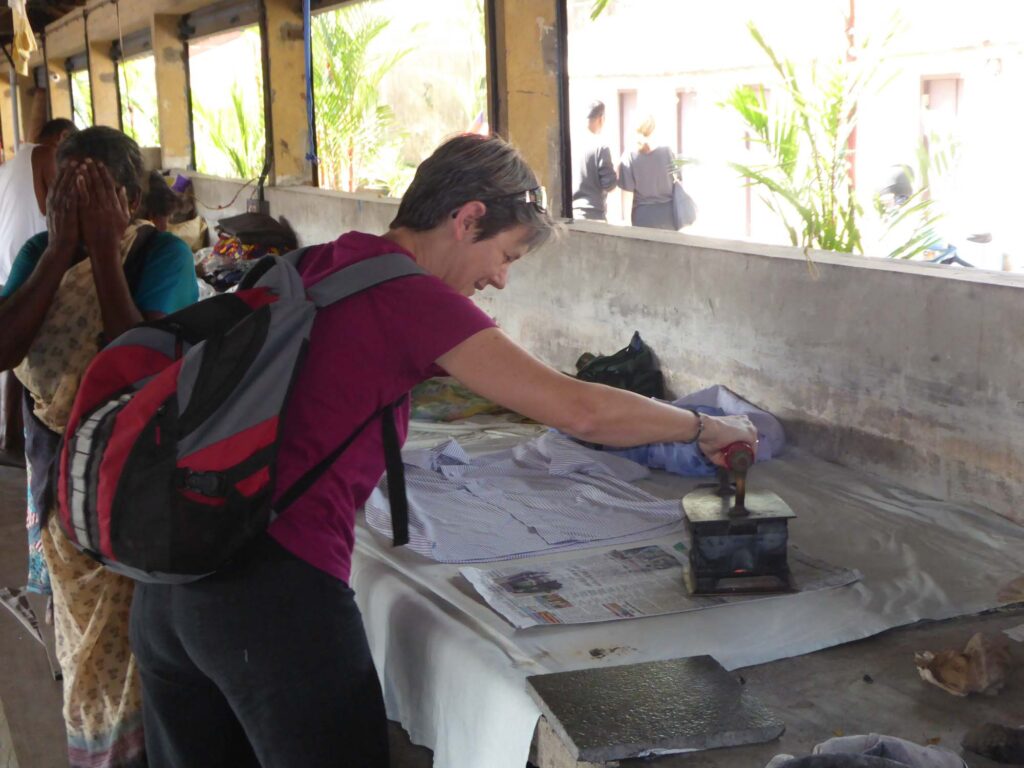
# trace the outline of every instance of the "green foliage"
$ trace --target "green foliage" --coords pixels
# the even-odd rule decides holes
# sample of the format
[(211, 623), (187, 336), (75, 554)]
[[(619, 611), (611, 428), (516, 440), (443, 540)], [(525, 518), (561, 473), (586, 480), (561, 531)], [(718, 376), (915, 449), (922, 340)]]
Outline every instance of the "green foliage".
[(933, 249), (942, 240), (935, 227), (943, 217), (937, 209), (936, 201), (932, 196), (932, 179), (946, 174), (954, 169), (959, 159), (960, 147), (958, 142), (932, 134), (918, 148), (918, 172), (922, 186), (895, 210), (887, 210), (881, 198), (875, 197), (875, 207), (884, 222), (883, 241), (895, 241), (900, 243), (887, 255), (895, 259), (914, 259)]
[(80, 130), (93, 125), (93, 114), (91, 98), (91, 85), (89, 79), (89, 74), (87, 69), (69, 74), (72, 95), (73, 115), (73, 121)]
[(593, 0), (593, 4), (591, 10), (591, 20), (596, 20), (604, 11), (609, 4), (609, 0)]
[[(223, 173), (228, 169), (236, 178), (247, 179), (255, 178), (260, 174), (266, 154), (265, 130), (262, 99), (256, 99), (256, 104), (249, 103), (242, 85), (238, 80), (231, 84), (229, 105), (195, 103), (193, 107), (197, 133), (197, 144), (200, 134), (207, 139), (209, 150), (197, 154), (197, 162), (200, 172), (216, 174)], [(261, 95), (262, 89), (257, 88), (256, 93)], [(208, 157), (212, 154), (220, 157)]]
[(193, 133), (197, 170), (212, 175), (245, 179), (257, 178), (261, 171), (267, 155), (261, 58), (261, 40), (257, 26), (221, 34), (190, 52)]
[(121, 62), (118, 67), (122, 125), (123, 131), (141, 146), (159, 146), (158, 110), (155, 80), (154, 58), (150, 55)]
[[(467, 77), (464, 71), (448, 69), (440, 73), (445, 88), (454, 93), (464, 112), (464, 124), (468, 125), (481, 114), (486, 115), (487, 106), (487, 85), (486, 70), (482, 71), (478, 77)], [(462, 17), (471, 33), (475, 33), (479, 40), (486, 40), (486, 18), (483, 0), (467, 0), (465, 13)]]
[[(863, 252), (859, 219), (864, 212), (858, 202), (850, 174), (851, 158), (848, 142), (856, 124), (857, 104), (867, 88), (875, 86), (879, 58), (868, 40), (859, 48), (852, 60), (839, 60), (824, 68), (813, 63), (805, 75), (799, 75), (793, 62), (777, 55), (752, 22), (747, 27), (758, 46), (767, 57), (779, 80), (772, 109), (763, 88), (738, 87), (725, 102), (744, 121), (751, 144), (762, 149), (766, 161), (730, 164), (752, 185), (760, 188), (765, 202), (784, 224), (792, 245), (844, 252)], [(882, 51), (896, 30), (887, 35), (877, 50)]]
[(318, 155), (320, 159), (319, 173), (322, 186), (353, 192), (367, 188), (381, 188), (388, 191), (407, 185), (398, 158), (399, 137), (389, 136), (389, 129), (394, 122), (394, 112), (380, 97), (380, 81), (409, 53), (409, 49), (386, 54), (376, 54), (371, 45), (391, 22), (387, 19), (370, 15), (362, 7), (356, 6), (318, 15), (313, 19), (314, 87), (316, 102)]
[(940, 239), (935, 226), (942, 216), (934, 209), (934, 201), (927, 197), (927, 191), (922, 189), (915, 193), (901, 206), (895, 212), (887, 212), (876, 197), (876, 210), (882, 218), (885, 225), (884, 236), (888, 237), (895, 233), (909, 230), (909, 235), (904, 236), (901, 243), (888, 254), (888, 258), (901, 259), (912, 259), (931, 249)]

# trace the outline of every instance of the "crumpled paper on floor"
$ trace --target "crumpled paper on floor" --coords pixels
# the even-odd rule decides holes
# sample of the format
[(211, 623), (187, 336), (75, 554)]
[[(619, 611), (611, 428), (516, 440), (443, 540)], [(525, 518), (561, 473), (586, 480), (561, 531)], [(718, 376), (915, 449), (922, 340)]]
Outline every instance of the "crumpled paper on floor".
[(995, 695), (1005, 684), (1010, 665), (1010, 652), (1006, 638), (1000, 635), (989, 635), (979, 632), (972, 636), (963, 650), (922, 651), (915, 654), (915, 663), (921, 678), (956, 696), (965, 696), (975, 693)]
[(1003, 585), (1000, 589), (997, 595), (997, 599), (1001, 605), (1008, 605), (1018, 603), (1024, 603), (1024, 576), (1014, 579)]

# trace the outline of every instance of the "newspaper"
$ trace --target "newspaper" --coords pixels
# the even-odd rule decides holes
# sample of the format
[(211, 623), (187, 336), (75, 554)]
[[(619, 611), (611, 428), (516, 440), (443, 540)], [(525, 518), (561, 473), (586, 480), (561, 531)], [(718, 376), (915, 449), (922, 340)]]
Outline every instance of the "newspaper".
[(1003, 632), (1013, 640), (1017, 642), (1021, 642), (1024, 641), (1024, 624), (1015, 627), (1003, 630)]
[[(475, 588), (492, 608), (518, 629), (544, 625), (589, 623), (692, 611), (739, 601), (785, 597), (789, 593), (765, 595), (690, 595), (684, 584), (684, 566), (687, 562), (686, 545), (681, 541), (671, 545), (650, 544), (544, 563), (504, 565), (491, 568), (464, 567), (459, 571)], [(795, 591), (807, 591), (844, 586), (858, 581), (862, 576), (857, 570), (832, 566), (811, 558), (791, 546), (788, 559)]]

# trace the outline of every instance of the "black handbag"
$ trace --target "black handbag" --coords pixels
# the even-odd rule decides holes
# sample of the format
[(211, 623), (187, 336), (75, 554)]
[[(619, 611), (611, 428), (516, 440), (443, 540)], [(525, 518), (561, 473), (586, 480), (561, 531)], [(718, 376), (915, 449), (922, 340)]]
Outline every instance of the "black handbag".
[(649, 397), (665, 399), (664, 379), (653, 353), (636, 331), (628, 346), (609, 356), (583, 355), (577, 362), (577, 378), (584, 381), (599, 383), (631, 391)]
[(673, 222), (676, 230), (680, 230), (685, 227), (691, 225), (695, 222), (697, 215), (697, 210), (695, 202), (692, 198), (684, 189), (681, 183), (678, 179), (673, 179), (672, 188)]

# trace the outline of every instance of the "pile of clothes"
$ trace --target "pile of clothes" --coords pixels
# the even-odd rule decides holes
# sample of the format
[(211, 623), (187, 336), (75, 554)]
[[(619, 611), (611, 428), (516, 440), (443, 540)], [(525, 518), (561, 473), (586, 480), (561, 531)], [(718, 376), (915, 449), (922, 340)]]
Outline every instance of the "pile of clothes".
[(948, 749), (934, 745), (923, 746), (897, 737), (876, 734), (834, 737), (814, 747), (811, 755), (800, 758), (785, 754), (776, 755), (765, 768), (968, 768), (963, 759)]
[[(948, 749), (935, 745), (924, 746), (897, 737), (875, 734), (835, 737), (815, 746), (811, 755), (800, 758), (784, 754), (776, 755), (765, 768), (967, 768), (967, 764), (960, 756)], [(993, 723), (987, 723), (971, 729), (963, 738), (962, 745), (964, 749), (997, 762), (1010, 765), (1024, 765), (1024, 728), (1015, 728)]]
[(253, 265), (263, 256), (284, 254), (294, 249), (297, 243), (295, 234), (287, 224), (277, 221), (268, 215), (256, 213), (247, 213), (221, 219), (217, 225), (218, 238), (212, 247), (204, 249), (196, 254), (196, 274), (217, 292), (225, 292), (237, 285)]

